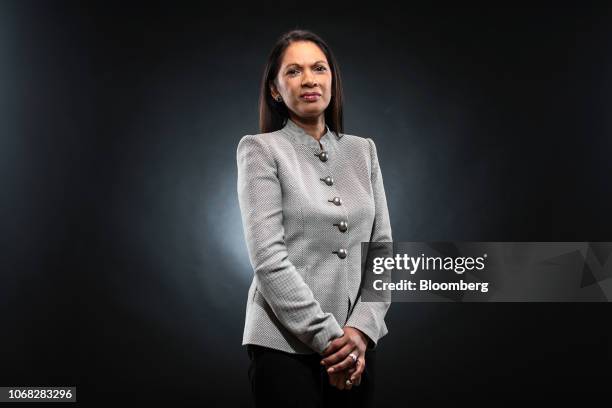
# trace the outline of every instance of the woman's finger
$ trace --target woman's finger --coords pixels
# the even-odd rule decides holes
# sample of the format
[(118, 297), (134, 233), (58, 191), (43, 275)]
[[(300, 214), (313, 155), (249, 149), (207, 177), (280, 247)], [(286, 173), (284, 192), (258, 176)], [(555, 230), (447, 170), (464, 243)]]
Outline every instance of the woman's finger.
[(352, 382), (356, 381), (359, 376), (360, 378), (365, 368), (365, 358), (362, 356), (360, 356), (357, 361), (356, 364), (356, 370), (350, 377)]
[(333, 372), (338, 372), (347, 370), (352, 367), (356, 365), (356, 361), (349, 355), (342, 361), (329, 368), (329, 370), (333, 370)]
[(351, 375), (347, 373), (347, 374), (344, 378), (344, 382), (346, 385), (345, 388), (346, 390), (350, 390), (353, 387), (352, 380), (350, 384), (346, 384), (347, 379), (348, 380)]
[(335, 388), (339, 388), (341, 383), (346, 380), (343, 377), (342, 373), (333, 373), (335, 374), (331, 374), (330, 377), (332, 380), (331, 385), (335, 387)]
[(334, 387), (336, 387), (338, 374), (329, 374), (328, 376), (329, 380), (329, 384)]
[[(348, 357), (349, 353), (353, 351), (355, 348), (347, 344), (339, 350), (333, 354), (323, 359), (323, 364), (328, 367), (328, 373), (330, 368), (334, 366), (334, 365), (339, 363), (343, 361)], [(331, 372), (338, 371), (340, 370), (337, 366)]]
[(338, 379), (336, 388), (337, 387), (340, 390), (344, 390), (345, 386), (345, 382), (346, 380), (345, 375), (342, 374), (344, 373), (338, 373), (337, 376)]
[(348, 341), (348, 336), (344, 335), (344, 336), (334, 339), (330, 344), (321, 354), (324, 357), (330, 356), (332, 354), (343, 347)]

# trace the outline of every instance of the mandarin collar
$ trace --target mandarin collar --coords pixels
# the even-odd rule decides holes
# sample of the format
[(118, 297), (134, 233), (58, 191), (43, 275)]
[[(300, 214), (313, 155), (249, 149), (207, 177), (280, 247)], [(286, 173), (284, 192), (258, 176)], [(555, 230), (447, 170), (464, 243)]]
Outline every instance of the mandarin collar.
[(320, 150), (319, 141), (323, 145), (323, 150), (329, 150), (331, 141), (335, 139), (337, 140), (341, 139), (331, 130), (327, 124), (325, 123), (326, 131), (318, 141), (301, 127), (288, 117), (287, 120), (282, 130), (291, 136), (296, 143), (306, 145)]

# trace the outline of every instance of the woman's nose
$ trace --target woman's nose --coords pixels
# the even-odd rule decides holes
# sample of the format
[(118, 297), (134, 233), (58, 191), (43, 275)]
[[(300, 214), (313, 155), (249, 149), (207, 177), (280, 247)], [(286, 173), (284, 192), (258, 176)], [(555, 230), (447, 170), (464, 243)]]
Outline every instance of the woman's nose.
[(316, 85), (316, 83), (313, 74), (309, 71), (306, 72), (304, 76), (304, 83), (309, 85), (312, 86)]

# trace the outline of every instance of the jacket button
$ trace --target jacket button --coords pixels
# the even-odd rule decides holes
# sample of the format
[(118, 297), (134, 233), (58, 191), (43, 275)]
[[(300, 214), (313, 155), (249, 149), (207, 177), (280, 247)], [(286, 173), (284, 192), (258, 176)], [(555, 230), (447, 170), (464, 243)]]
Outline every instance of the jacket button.
[(348, 228), (348, 225), (346, 221), (341, 221), (339, 224), (333, 224), (339, 227), (337, 228), (341, 231), (339, 232), (346, 232)]
[(317, 155), (322, 162), (326, 162), (327, 161), (329, 157), (328, 158), (328, 153), (325, 151), (323, 151), (317, 154), (316, 152), (315, 155)]
[(347, 253), (346, 249), (342, 249), (342, 248), (337, 251), (333, 251), (333, 253), (336, 253), (339, 258), (342, 259), (346, 258), (347, 254)]
[(332, 186), (334, 182), (332, 177), (330, 176), (328, 176), (324, 178), (320, 178), (320, 180), (324, 181), (328, 186)]
[(339, 206), (341, 205), (341, 199), (338, 197), (334, 197), (333, 199), (329, 200), (328, 201), (333, 203), (334, 205)]

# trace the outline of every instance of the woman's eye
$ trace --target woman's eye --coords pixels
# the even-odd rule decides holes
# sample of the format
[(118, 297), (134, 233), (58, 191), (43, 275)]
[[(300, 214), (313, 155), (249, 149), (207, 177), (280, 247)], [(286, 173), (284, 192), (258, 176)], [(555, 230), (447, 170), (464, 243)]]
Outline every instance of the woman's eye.
[[(318, 66), (314, 68), (319, 72), (323, 72), (327, 70), (327, 68), (323, 66)], [(295, 69), (292, 69), (287, 71), (287, 74), (292, 75), (299, 72), (299, 71)]]

